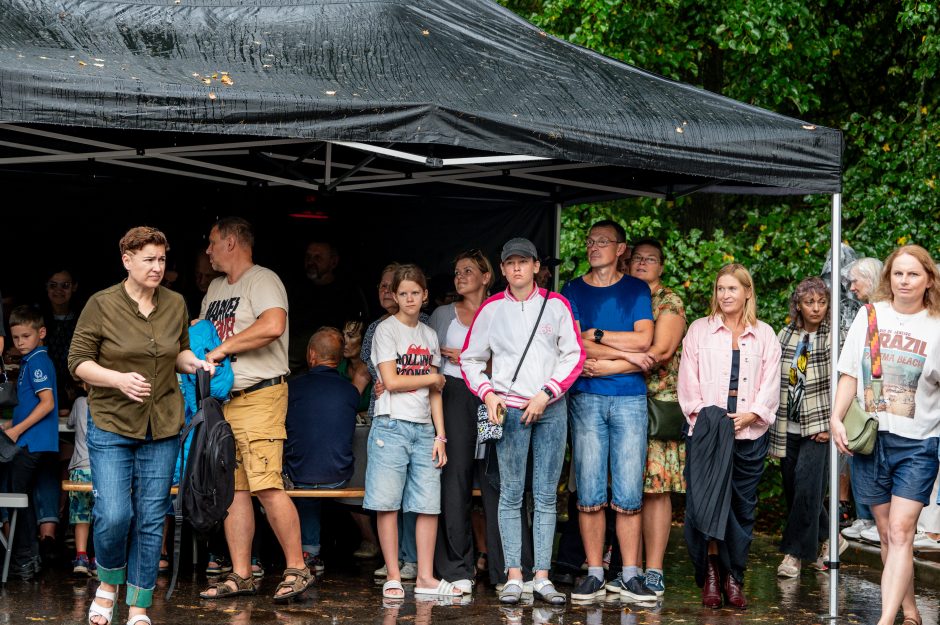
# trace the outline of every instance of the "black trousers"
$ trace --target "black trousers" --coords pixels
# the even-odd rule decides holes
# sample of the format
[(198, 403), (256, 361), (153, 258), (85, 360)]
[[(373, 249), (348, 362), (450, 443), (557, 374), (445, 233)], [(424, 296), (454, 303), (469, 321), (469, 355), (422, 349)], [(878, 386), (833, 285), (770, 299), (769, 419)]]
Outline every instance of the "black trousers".
[(475, 555), (471, 522), (472, 494), (477, 433), (476, 415), (480, 400), (471, 393), (462, 379), (446, 376), (446, 383), (442, 393), (444, 420), (447, 437), (447, 462), (441, 472), (441, 506), (434, 559), (434, 567), (438, 577), (450, 581), (475, 578)]
[[(498, 520), (499, 490), (499, 468), (495, 444), (489, 443), (487, 447), (485, 458), (477, 461), (477, 477), (481, 489), (486, 528), (486, 537), (488, 553), (488, 572), (491, 585), (495, 585), (506, 581), (507, 577)], [(531, 524), (531, 516), (525, 500), (521, 517), (521, 537), (522, 541), (521, 560), (524, 579), (531, 579), (534, 560), (533, 534)], [(531, 452), (527, 465), (526, 492), (531, 494)]]
[(20, 510), (17, 521), (17, 528), (12, 547), (12, 560), (14, 564), (23, 565), (29, 560), (39, 555), (37, 533), (37, 520), (33, 503), (40, 466), (46, 453), (31, 453), (24, 447), (7, 466), (8, 470), (10, 492), (17, 493), (26, 493), (30, 500), (30, 505)]
[(779, 551), (804, 560), (813, 560), (817, 557), (820, 544), (828, 538), (829, 519), (825, 501), (829, 469), (829, 443), (820, 443), (799, 434), (787, 434), (785, 457), (781, 459), (782, 479), (788, 514)]

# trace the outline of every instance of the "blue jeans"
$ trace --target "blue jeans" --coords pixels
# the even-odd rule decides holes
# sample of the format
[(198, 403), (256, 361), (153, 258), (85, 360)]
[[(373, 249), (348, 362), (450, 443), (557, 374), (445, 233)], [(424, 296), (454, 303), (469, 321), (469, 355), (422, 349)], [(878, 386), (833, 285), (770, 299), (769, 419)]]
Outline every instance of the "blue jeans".
[(417, 559), (416, 532), (416, 524), (418, 513), (412, 512), (401, 512), (400, 510), (398, 523), (399, 545), (399, 557), (403, 562), (416, 563)]
[(145, 440), (135, 439), (98, 429), (89, 416), (87, 442), (94, 483), (93, 525), (99, 578), (102, 582), (117, 585), (127, 582), (126, 605), (143, 608), (150, 608), (157, 575), (162, 543), (164, 518), (169, 502), (169, 492), (175, 460), (179, 450), (178, 435), (154, 441), (149, 435)]
[(59, 508), (61, 481), (59, 473), (59, 458), (57, 453), (43, 453), (38, 468), (35, 496), (33, 502), (35, 509), (36, 520), (38, 524), (59, 522)]
[[(298, 497), (293, 500), (297, 509), (301, 527), (301, 541), (305, 551), (312, 555), (319, 555), (321, 540), (320, 535), (321, 525), (320, 520), (322, 504), (319, 498)], [(344, 487), (350, 480), (344, 480), (333, 484), (312, 484), (294, 483), (293, 488), (300, 490), (310, 490), (335, 489)]]
[(609, 467), (612, 495), (610, 503), (612, 509), (620, 513), (635, 514), (641, 510), (646, 464), (648, 417), (646, 395), (610, 396), (588, 393), (576, 393), (569, 396), (571, 428), (573, 446), (572, 457), (574, 463), (579, 511), (591, 512), (600, 510), (607, 506), (608, 472)]
[(532, 483), (534, 503), (533, 535), (534, 541), (534, 570), (550, 570), (556, 519), (556, 499), (560, 473), (564, 458), (567, 429), (567, 407), (565, 397), (547, 406), (541, 418), (533, 425), (525, 426), (519, 422), (524, 411), (514, 408), (508, 408), (503, 427), (503, 436), (496, 445), (501, 485), (498, 511), (500, 534), (503, 547), (506, 569), (521, 568), (521, 520), (527, 461), (530, 444), (533, 452), (533, 478)]

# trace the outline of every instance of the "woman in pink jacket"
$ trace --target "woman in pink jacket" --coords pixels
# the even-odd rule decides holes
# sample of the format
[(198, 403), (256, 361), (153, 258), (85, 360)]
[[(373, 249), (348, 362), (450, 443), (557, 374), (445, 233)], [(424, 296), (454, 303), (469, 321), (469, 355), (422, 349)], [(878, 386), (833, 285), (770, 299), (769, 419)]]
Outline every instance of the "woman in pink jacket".
[[(729, 264), (719, 270), (714, 286), (709, 315), (692, 323), (683, 341), (677, 390), (679, 402), (689, 424), (686, 474), (689, 509), (696, 498), (695, 487), (713, 489), (720, 495), (728, 482), (714, 484), (703, 478), (703, 471), (694, 476), (696, 468), (720, 462), (717, 457), (696, 458), (695, 453), (705, 451), (705, 430), (712, 436), (707, 448), (717, 455), (723, 452), (728, 471), (707, 472), (730, 482), (730, 496), (723, 505), (713, 505), (707, 510), (724, 530), (723, 534), (708, 532), (687, 518), (685, 534), (692, 561), (696, 568), (696, 580), (703, 589), (703, 603), (708, 607), (721, 607), (723, 594), (728, 605), (739, 608), (747, 607), (742, 585), (752, 535), (758, 483), (762, 474), (768, 446), (768, 428), (774, 420), (779, 402), (780, 385), (779, 366), (781, 347), (772, 328), (757, 319), (757, 306), (751, 274), (741, 264)], [(697, 440), (695, 432), (697, 419), (702, 411), (721, 415), (719, 422), (710, 421)]]

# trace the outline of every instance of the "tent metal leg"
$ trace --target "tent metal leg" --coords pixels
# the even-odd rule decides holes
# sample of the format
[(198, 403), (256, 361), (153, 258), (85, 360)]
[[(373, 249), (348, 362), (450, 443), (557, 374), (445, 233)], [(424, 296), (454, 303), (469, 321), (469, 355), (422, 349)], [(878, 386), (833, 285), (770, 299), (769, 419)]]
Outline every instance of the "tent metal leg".
[[(835, 406), (835, 396), (838, 380), (838, 359), (840, 347), (841, 289), (841, 193), (832, 195), (831, 222), (832, 276), (830, 317), (831, 321), (831, 406)], [(830, 522), (829, 535), (829, 576), (829, 619), (839, 619), (838, 591), (840, 570), (839, 565), (840, 559), (838, 546), (839, 538), (839, 453), (831, 436), (829, 445), (830, 461), (830, 486), (829, 509)]]
[[(554, 242), (553, 257), (561, 259), (561, 239), (562, 217), (562, 204), (557, 202), (554, 205)], [(559, 291), (559, 272), (557, 268), (553, 272), (553, 290)]]

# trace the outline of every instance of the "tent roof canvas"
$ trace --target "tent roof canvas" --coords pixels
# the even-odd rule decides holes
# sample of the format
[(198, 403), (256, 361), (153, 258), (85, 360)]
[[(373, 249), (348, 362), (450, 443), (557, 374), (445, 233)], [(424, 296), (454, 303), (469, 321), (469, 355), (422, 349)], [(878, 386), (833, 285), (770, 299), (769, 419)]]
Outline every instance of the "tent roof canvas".
[[(137, 136), (133, 149), (152, 147), (172, 132), (175, 144), (266, 138), (333, 142), (337, 149), (390, 146), (427, 160), (394, 169), (407, 178), (444, 158), (512, 155), (551, 160), (535, 169), (476, 168), (480, 177), (525, 173), (515, 181), (533, 190), (546, 187), (545, 201), (576, 201), (594, 197), (650, 193), (667, 197), (695, 191), (795, 194), (840, 192), (842, 141), (841, 132), (777, 114), (655, 75), (552, 37), (489, 0), (136, 0), (9, 0), (0, 5), (0, 118), (8, 129), (49, 125), (85, 136)], [(581, 181), (564, 193), (556, 178), (538, 173), (561, 164), (574, 165), (562, 179)], [(289, 157), (301, 160), (305, 153), (298, 147)]]

